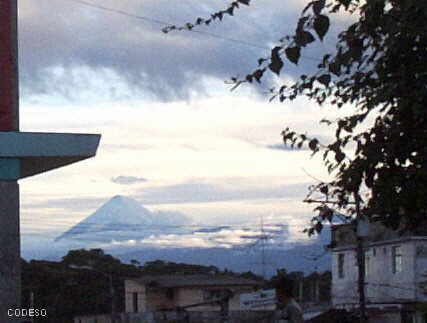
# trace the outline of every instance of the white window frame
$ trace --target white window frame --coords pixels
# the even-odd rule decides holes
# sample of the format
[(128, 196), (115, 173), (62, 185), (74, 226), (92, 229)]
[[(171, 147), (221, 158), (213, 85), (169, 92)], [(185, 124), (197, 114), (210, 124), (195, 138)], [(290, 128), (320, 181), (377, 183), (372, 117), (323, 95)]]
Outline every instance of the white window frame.
[(342, 279), (343, 278), (345, 277), (345, 269), (344, 271), (345, 265), (345, 254), (343, 253), (339, 253), (337, 257), (338, 266), (337, 264), (338, 272), (338, 278)]
[(399, 273), (403, 271), (402, 253), (402, 249), (401, 246), (393, 246), (391, 251), (392, 263), (392, 273), (395, 274)]
[(365, 276), (366, 278), (369, 274), (371, 269), (371, 259), (369, 250), (367, 250), (364, 252), (365, 272)]

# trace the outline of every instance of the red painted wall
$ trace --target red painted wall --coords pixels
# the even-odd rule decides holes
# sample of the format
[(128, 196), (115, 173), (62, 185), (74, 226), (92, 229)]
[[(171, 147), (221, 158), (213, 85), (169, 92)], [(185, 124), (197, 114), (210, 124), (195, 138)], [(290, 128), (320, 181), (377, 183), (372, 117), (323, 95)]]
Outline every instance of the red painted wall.
[(0, 0), (0, 87), (0, 131), (19, 131), (19, 120), (18, 113), (19, 109), (18, 100), (18, 75), (17, 36), (17, 0)]

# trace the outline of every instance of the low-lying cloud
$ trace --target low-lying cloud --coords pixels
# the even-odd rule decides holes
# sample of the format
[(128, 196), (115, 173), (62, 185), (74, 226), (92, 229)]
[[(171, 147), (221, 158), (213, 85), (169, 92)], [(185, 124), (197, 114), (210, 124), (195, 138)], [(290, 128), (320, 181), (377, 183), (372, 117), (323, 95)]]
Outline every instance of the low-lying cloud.
[(142, 177), (128, 176), (121, 176), (123, 175), (111, 178), (111, 181), (114, 183), (122, 185), (129, 185), (148, 181), (147, 179)]

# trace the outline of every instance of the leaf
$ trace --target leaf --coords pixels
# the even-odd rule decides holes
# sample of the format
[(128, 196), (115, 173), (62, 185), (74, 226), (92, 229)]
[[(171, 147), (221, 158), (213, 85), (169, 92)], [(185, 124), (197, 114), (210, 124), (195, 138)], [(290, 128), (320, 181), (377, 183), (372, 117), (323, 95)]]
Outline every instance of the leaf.
[(279, 54), (279, 51), (283, 48), (278, 46), (274, 48), (273, 48), (271, 52), (271, 62), (269, 65), (270, 70), (278, 75), (280, 75), (280, 72), (283, 66), (283, 62)]
[(313, 35), (309, 32), (304, 30), (297, 30), (296, 34), (295, 39), (296, 44), (301, 47), (305, 47), (308, 44), (315, 41), (315, 39)]
[(323, 15), (319, 15), (315, 18), (313, 26), (315, 28), (314, 29), (321, 40), (323, 40), (324, 36), (325, 36), (329, 29), (330, 24), (329, 19), (327, 16)]
[(317, 79), (317, 81), (324, 85), (325, 87), (329, 87), (328, 86), (331, 80), (331, 78), (330, 74), (324, 74), (320, 76)]
[(294, 47), (289, 47), (285, 49), (285, 53), (287, 58), (293, 63), (297, 65), (300, 57), (300, 47), (296, 46)]
[(314, 228), (319, 235), (322, 230), (323, 228), (323, 226), (321, 222), (317, 222)]
[(226, 11), (229, 15), (233, 16), (234, 14), (234, 7), (229, 7)]
[(326, 185), (324, 185), (320, 187), (320, 192), (326, 195), (328, 195), (328, 186)]
[(336, 150), (335, 158), (338, 164), (342, 162), (343, 159), (344, 161), (345, 155), (342, 151), (338, 150), (337, 152)]
[(243, 4), (249, 6), (250, 2), (250, 0), (237, 0), (238, 2)]
[(315, 15), (319, 15), (325, 6), (325, 0), (317, 0), (312, 3), (312, 8), (313, 12)]
[(329, 71), (337, 76), (340, 76), (341, 72), (341, 68), (339, 63), (335, 62), (330, 64), (329, 65)]
[(296, 33), (300, 31), (303, 31), (304, 30), (304, 26), (307, 21), (309, 20), (309, 16), (305, 16), (301, 17), (298, 21), (297, 26)]
[(316, 139), (312, 139), (309, 143), (309, 147), (312, 151), (316, 151), (317, 150), (318, 140)]
[(254, 79), (255, 78), (258, 83), (261, 83), (261, 81), (260, 81), (262, 77), (264, 72), (265, 72), (265, 69), (260, 69), (256, 70), (252, 75)]
[(323, 215), (324, 218), (327, 219), (331, 224), (334, 214), (333, 210), (329, 208), (327, 208), (327, 209)]

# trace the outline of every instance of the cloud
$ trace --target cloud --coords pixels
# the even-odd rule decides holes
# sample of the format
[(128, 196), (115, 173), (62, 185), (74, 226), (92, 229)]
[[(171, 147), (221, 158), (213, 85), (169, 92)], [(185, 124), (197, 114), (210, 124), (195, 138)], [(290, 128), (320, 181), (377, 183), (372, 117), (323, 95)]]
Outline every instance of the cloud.
[(147, 180), (146, 178), (131, 176), (119, 176), (111, 178), (111, 181), (114, 183), (122, 185), (129, 185), (143, 182), (147, 182)]
[(277, 150), (292, 151), (302, 150), (306, 150), (307, 148), (304, 147), (298, 148), (297, 147), (293, 148), (289, 146), (285, 146), (282, 142), (282, 144), (275, 144), (267, 145), (266, 147), (269, 149)]
[(55, 209), (66, 209), (70, 211), (75, 211), (88, 210), (95, 209), (105, 202), (105, 198), (77, 197), (75, 198), (66, 198), (46, 199), (40, 200), (42, 201), (25, 202), (25, 200), (21, 206), (23, 210), (28, 209), (28, 210), (35, 209), (48, 209), (46, 208)]
[(139, 190), (138, 199), (144, 204), (168, 204), (191, 203), (204, 203), (230, 201), (252, 200), (265, 199), (281, 199), (301, 197), (306, 193), (308, 184), (304, 183), (284, 185), (271, 184), (265, 182), (258, 185), (250, 186), (245, 186), (236, 179), (229, 179), (225, 186), (218, 183), (211, 183), (207, 181), (197, 180), (192, 180), (177, 184), (158, 187), (150, 187)]
[[(102, 6), (142, 17), (137, 18), (82, 5), (76, 2), (43, 0), (38, 2), (24, 1), (19, 3), (20, 21), (20, 74), (22, 82), (22, 92), (24, 96), (60, 94), (67, 98), (83, 100), (87, 97), (97, 97), (101, 94), (114, 100), (136, 96), (166, 101), (187, 99), (195, 95), (207, 96), (216, 88), (224, 88), (223, 81), (237, 74), (241, 76), (255, 69), (257, 58), (268, 55), (272, 46), (284, 34), (292, 32), (303, 2), (295, 0), (285, 3), (269, 0), (260, 5), (254, 3), (249, 7), (243, 6), (234, 17), (226, 17), (222, 23), (215, 23), (208, 27), (202, 27), (193, 32), (173, 32), (166, 35), (161, 32), (163, 25), (158, 20), (170, 23), (182, 24), (199, 16), (210, 16), (211, 12), (223, 8), (224, 4), (219, 5), (213, 0), (174, 4), (167, 0), (149, 0), (142, 2), (104, 0)], [(294, 76), (317, 65), (316, 59), (307, 61), (302, 57), (298, 70), (288, 63), (285, 72)], [(313, 46), (307, 56), (321, 57), (319, 53), (325, 51), (323, 46)]]
[[(144, 239), (136, 240), (133, 239), (120, 241), (114, 241), (112, 245), (135, 246), (165, 248), (169, 247), (178, 248), (190, 247), (195, 248), (239, 248), (252, 246), (266, 235), (260, 231), (260, 227), (251, 229), (239, 227), (226, 227), (225, 226), (210, 229), (208, 228), (200, 228), (192, 233), (182, 234), (167, 234), (153, 235)], [(289, 240), (288, 229), (282, 226), (282, 229), (268, 235), (267, 240), (275, 239), (273, 244), (278, 245)]]

